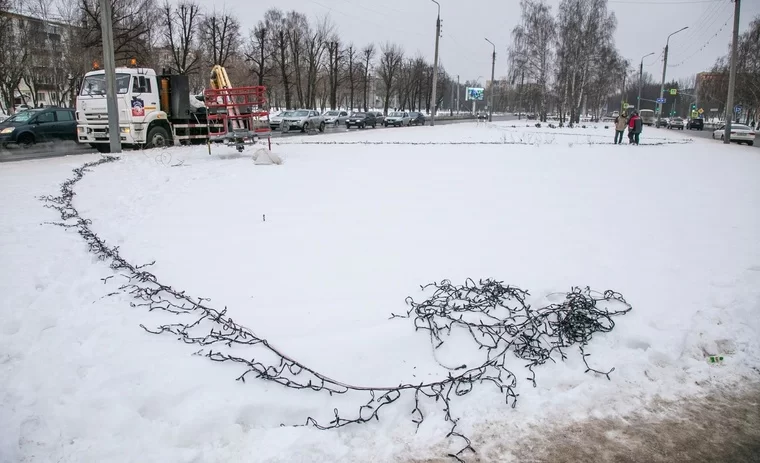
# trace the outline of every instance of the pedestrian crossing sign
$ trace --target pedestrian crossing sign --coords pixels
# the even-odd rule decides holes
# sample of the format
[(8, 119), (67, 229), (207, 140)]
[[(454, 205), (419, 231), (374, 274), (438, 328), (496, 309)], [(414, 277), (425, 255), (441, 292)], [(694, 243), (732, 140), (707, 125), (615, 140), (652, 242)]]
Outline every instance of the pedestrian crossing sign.
[(677, 89), (671, 89), (669, 90), (670, 94), (671, 95), (677, 95)]

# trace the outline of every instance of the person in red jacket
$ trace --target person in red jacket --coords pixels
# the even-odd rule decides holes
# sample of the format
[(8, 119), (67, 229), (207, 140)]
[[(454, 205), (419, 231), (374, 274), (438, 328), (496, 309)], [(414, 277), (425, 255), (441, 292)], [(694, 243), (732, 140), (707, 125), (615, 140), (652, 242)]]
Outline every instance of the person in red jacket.
[(638, 145), (640, 136), (642, 130), (643, 122), (639, 116), (638, 111), (634, 111), (631, 116), (628, 122), (628, 126), (629, 130), (628, 133), (629, 143)]

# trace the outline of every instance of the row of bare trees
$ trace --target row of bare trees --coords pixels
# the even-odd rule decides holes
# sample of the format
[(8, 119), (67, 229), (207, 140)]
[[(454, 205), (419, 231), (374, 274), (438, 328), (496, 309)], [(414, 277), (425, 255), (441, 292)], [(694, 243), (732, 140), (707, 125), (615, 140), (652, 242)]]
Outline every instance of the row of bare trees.
[[(124, 65), (133, 57), (143, 66), (188, 75), (194, 91), (199, 92), (207, 85), (210, 68), (217, 64), (225, 67), (235, 85), (267, 85), (272, 106), (287, 108), (301, 107), (320, 108), (371, 108), (380, 100), (385, 110), (395, 107), (414, 110), (449, 107), (453, 82), (443, 69), (439, 70), (437, 102), (432, 102), (432, 66), (420, 56), (407, 56), (398, 44), (355, 44), (342, 42), (335, 26), (328, 17), (312, 19), (297, 11), (285, 12), (276, 8), (268, 10), (254, 27), (245, 32), (233, 11), (204, 9), (196, 0), (167, 0), (158, 6), (154, 0), (110, 0), (113, 7), (114, 46), (117, 63)], [(82, 78), (102, 56), (100, 0), (13, 0), (0, 0), (0, 93), (4, 106), (12, 109), (20, 94), (24, 103), (36, 105), (40, 89), (56, 96), (55, 104), (71, 105)], [(30, 91), (21, 92), (22, 85)]]
[[(737, 105), (742, 106), (742, 112), (737, 115), (745, 123), (760, 123), (760, 16), (756, 16), (750, 24), (748, 29), (740, 35), (737, 50), (737, 68), (734, 100)], [(725, 114), (725, 104), (728, 88), (730, 56), (730, 48), (726, 55), (718, 59), (710, 72), (703, 75), (699, 82), (698, 89), (698, 96), (700, 100), (719, 109), (720, 114)]]
[(521, 0), (521, 22), (512, 31), (513, 43), (509, 50), (511, 83), (524, 87), (528, 82), (528, 89), (541, 119), (545, 120), (550, 107), (556, 110), (564, 121), (564, 116), (569, 114), (570, 122), (577, 122), (585, 108), (597, 112), (604, 105), (609, 94), (622, 86), (628, 63), (620, 55), (615, 46), (613, 37), (617, 26), (615, 15), (607, 10), (607, 0), (561, 0), (556, 17), (545, 0)]

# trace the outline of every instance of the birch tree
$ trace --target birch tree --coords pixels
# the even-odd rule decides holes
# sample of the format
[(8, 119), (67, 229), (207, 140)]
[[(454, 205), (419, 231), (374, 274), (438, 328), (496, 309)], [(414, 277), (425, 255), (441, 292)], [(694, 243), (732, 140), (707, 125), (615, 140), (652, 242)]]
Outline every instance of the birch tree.
[(530, 80), (536, 83), (536, 87), (539, 93), (539, 112), (541, 121), (546, 121), (549, 87), (554, 51), (554, 45), (556, 38), (556, 25), (549, 6), (542, 0), (521, 0), (521, 23), (512, 30), (513, 45), (509, 50), (509, 59), (513, 72), (523, 73)]

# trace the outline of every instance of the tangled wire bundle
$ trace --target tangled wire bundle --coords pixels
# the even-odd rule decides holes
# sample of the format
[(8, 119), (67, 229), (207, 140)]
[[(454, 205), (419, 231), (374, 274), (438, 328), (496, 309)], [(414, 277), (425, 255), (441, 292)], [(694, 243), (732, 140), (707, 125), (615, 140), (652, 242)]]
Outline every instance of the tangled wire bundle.
[[(455, 368), (444, 378), (433, 382), (382, 387), (355, 386), (332, 379), (291, 358), (249, 329), (234, 322), (225, 309), (220, 311), (208, 306), (208, 299), (194, 298), (162, 282), (145, 268), (153, 264), (134, 265), (122, 257), (117, 246), (111, 247), (91, 229), (91, 221), (81, 216), (73, 204), (75, 184), (93, 167), (116, 161), (118, 157), (104, 157), (73, 170), (74, 176), (61, 185), (59, 196), (42, 196), (46, 206), (59, 212), (61, 220), (54, 225), (76, 230), (88, 245), (90, 252), (109, 264), (116, 274), (103, 278), (104, 283), (117, 276), (124, 279), (118, 290), (107, 295), (127, 294), (135, 300), (130, 305), (173, 315), (177, 321), (150, 329), (140, 324), (145, 331), (155, 334), (172, 334), (185, 343), (201, 347), (196, 353), (215, 361), (242, 365), (245, 370), (237, 379), (244, 383), (250, 375), (291, 388), (338, 394), (355, 393), (366, 394), (366, 400), (359, 410), (348, 417), (341, 416), (337, 408), (333, 410), (334, 418), (326, 424), (308, 416), (304, 424), (324, 430), (379, 419), (379, 410), (397, 401), (402, 395), (412, 396), (414, 403), (410, 418), (419, 427), (425, 419), (422, 407), (433, 401), (443, 409), (445, 420), (452, 424), (446, 437), (461, 438), (463, 445), (460, 450), (448, 455), (461, 462), (466, 451), (474, 452), (470, 439), (457, 430), (459, 418), (452, 416), (452, 399), (470, 393), (477, 383), (492, 383), (504, 396), (507, 404), (516, 405), (516, 377), (506, 366), (508, 352), (526, 362), (535, 387), (534, 367), (552, 359), (556, 351), (564, 361), (566, 348), (578, 344), (588, 371), (608, 376), (614, 370), (602, 371), (589, 367), (584, 349), (595, 332), (608, 332), (614, 327), (613, 316), (625, 314), (632, 308), (619, 293), (608, 291), (598, 295), (589, 289), (573, 288), (561, 302), (534, 310), (525, 302), (529, 292), (492, 280), (466, 280), (464, 285), (456, 286), (447, 280), (420, 288), (433, 291), (431, 297), (419, 303), (408, 297), (409, 312), (390, 318), (412, 318), (416, 329), (427, 331), (435, 351), (456, 328), (463, 328), (486, 354), (484, 359), (474, 367), (462, 366)], [(617, 303), (622, 309), (611, 311), (604, 306)]]

